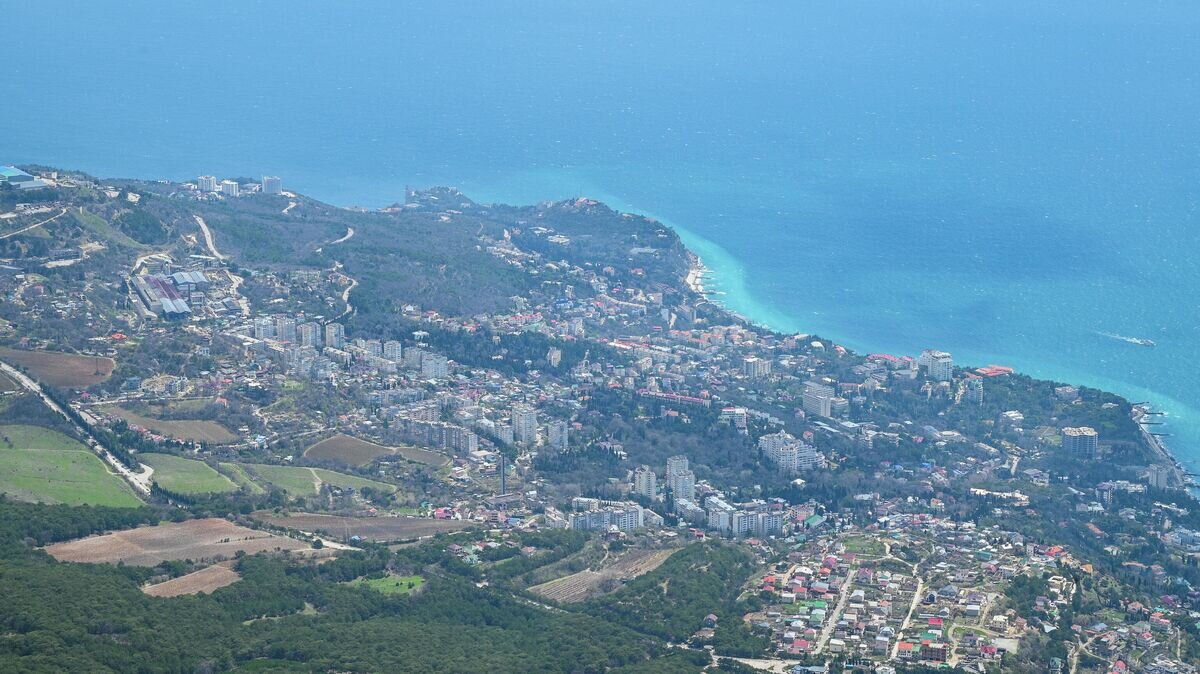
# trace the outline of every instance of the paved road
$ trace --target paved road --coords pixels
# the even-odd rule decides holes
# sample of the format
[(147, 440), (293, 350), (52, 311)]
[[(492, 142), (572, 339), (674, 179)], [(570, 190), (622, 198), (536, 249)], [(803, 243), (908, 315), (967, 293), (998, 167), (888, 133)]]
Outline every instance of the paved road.
[(226, 256), (220, 253), (216, 248), (213, 236), (209, 228), (203, 218), (198, 215), (194, 215), (193, 217), (201, 229), (207, 246), (212, 256), (222, 261), (227, 260)]
[(66, 213), (68, 209), (64, 207), (59, 214), (46, 219), (39, 222), (16, 231), (1, 235), (0, 234), (0, 239), (4, 239), (19, 235), (48, 223), (60, 217)]
[(897, 656), (900, 642), (910, 626), (913, 615), (916, 610), (924, 591), (924, 581), (914, 570), (914, 575), (917, 579), (917, 586), (908, 612), (900, 628), (896, 633), (896, 637), (891, 649), (890, 659), (895, 660)]
[[(347, 233), (341, 237), (325, 245), (330, 246), (342, 243), (348, 240), (354, 236), (355, 232), (353, 228), (348, 226), (347, 229)], [(319, 253), (323, 251), (323, 245), (322, 247), (318, 247), (313, 251)]]
[(814, 655), (823, 652), (844, 609), (858, 566), (854, 565), (850, 569), (848, 574), (840, 589), (838, 602), (826, 618), (813, 651)]
[(154, 470), (148, 466), (140, 465), (142, 471), (134, 473), (95, 440), (90, 427), (79, 424), (43, 390), (37, 382), (9, 364), (0, 361), (0, 370), (29, 391), (35, 393), (49, 409), (60, 415), (76, 428), (87, 440), (87, 444), (116, 472), (141, 493), (149, 494), (151, 490), (151, 477)]

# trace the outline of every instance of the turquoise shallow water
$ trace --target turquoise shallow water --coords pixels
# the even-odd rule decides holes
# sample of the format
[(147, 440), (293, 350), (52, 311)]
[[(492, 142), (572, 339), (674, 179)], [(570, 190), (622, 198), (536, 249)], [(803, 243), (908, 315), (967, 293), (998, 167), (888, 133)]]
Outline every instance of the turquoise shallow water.
[[(587, 194), (674, 224), (715, 272), (714, 288), (732, 309), (781, 330), (819, 333), (861, 350), (912, 353), (931, 346), (951, 350), (960, 362), (1007, 364), (1040, 376), (1110, 388), (1167, 410), (1173, 451), (1200, 467), (1200, 265), (1195, 256), (1200, 195), (1200, 11), (1191, 0), (1008, 3), (863, 0), (843, 3), (583, 2), (532, 0), (527, 2), (326, 4), (281, 2), (194, 5), (167, 3), (13, 5), (1, 17), (9, 57), (0, 76), (0, 162), (43, 162), (114, 176), (282, 175), (287, 186), (341, 204), (384, 205), (401, 197), (404, 185), (454, 184), (482, 200), (529, 201)], [(1153, 338), (1158, 348), (1137, 347), (1100, 333)]]

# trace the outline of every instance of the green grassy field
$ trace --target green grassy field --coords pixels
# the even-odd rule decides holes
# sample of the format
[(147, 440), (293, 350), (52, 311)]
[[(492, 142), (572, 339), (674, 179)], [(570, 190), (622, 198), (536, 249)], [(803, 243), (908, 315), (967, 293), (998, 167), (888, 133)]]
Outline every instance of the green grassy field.
[(854, 536), (845, 538), (842, 542), (847, 552), (870, 556), (883, 556), (886, 552), (885, 546), (880, 541), (865, 537)]
[(103, 461), (81, 444), (58, 432), (34, 426), (8, 425), (0, 427), (0, 491), (17, 500), (75, 505), (99, 505), (121, 507), (136, 507), (142, 504), (133, 491), (121, 478), (109, 472)]
[(357, 586), (365, 586), (386, 595), (398, 595), (407, 594), (418, 590), (425, 581), (422, 576), (398, 576), (388, 575), (381, 578), (359, 578), (347, 584)]
[(262, 494), (267, 491), (255, 482), (241, 465), (234, 463), (220, 463), (219, 468), (236, 483), (253, 494)]
[(139, 454), (140, 461), (154, 468), (153, 480), (166, 490), (182, 494), (221, 493), (236, 491), (238, 487), (235, 483), (203, 462), (170, 455), (169, 454)]
[(357, 489), (367, 487), (388, 492), (396, 492), (396, 487), (388, 484), (324, 469), (292, 466), (281, 466), (262, 464), (242, 464), (245, 468), (262, 479), (282, 489), (292, 496), (304, 496), (317, 494), (322, 484), (326, 483), (345, 488), (349, 487)]

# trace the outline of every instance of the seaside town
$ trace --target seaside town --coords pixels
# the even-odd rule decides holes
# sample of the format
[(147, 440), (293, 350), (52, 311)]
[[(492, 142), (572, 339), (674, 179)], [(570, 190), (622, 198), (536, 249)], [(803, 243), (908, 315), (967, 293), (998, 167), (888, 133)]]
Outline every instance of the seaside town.
[[(1029, 378), (1002, 364), (964, 364), (934, 346), (917, 354), (857, 354), (823, 335), (774, 333), (726, 311), (704, 290), (708, 271), (667, 226), (584, 198), (521, 208), (479, 204), (453, 189), (408, 190), (403, 201), (382, 209), (338, 209), (286, 190), (280, 178), (199, 177), (189, 182), (110, 181), (41, 167), (0, 168), (0, 423), (6, 450), (41, 426), (103, 462), (94, 473), (121, 499), (221, 521), (338, 562), (384, 550), (388, 574), (353, 582), (402, 579), (408, 594), (441, 576), (465, 577), (481, 592), (505, 591), (529, 606), (601, 618), (707, 659), (705, 668), (771, 672), (910, 671), (1195, 674), (1200, 657), (1200, 519), (1190, 477), (1163, 447), (1156, 410), (1095, 389)], [(222, 582), (250, 584), (230, 548), (153, 560), (146, 588), (222, 569)], [(62, 484), (0, 479), (0, 488), (16, 500), (111, 505), (102, 500), (64, 500)]]

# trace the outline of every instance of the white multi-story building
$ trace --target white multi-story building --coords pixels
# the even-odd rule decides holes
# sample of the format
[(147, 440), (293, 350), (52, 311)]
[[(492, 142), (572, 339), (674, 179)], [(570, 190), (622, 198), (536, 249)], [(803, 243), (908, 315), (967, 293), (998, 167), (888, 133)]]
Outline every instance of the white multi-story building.
[(496, 423), (494, 426), (494, 432), (497, 439), (502, 443), (506, 445), (512, 445), (515, 440), (514, 426), (510, 423)]
[(218, 184), (216, 178), (213, 176), (200, 176), (197, 180), (197, 185), (200, 190), (206, 192), (214, 192), (218, 191)]
[(691, 501), (695, 499), (695, 475), (688, 467), (688, 459), (682, 454), (668, 458), (665, 480), (666, 485), (672, 492), (676, 500), (687, 500)]
[(220, 184), (220, 193), (229, 197), (238, 197), (240, 194), (240, 187), (237, 182), (229, 180), (223, 180)]
[(824, 417), (832, 417), (832, 403), (835, 393), (832, 387), (816, 382), (806, 382), (802, 398), (802, 407), (806, 413)]
[(759, 441), (759, 446), (767, 460), (774, 464), (782, 473), (795, 473), (814, 469), (822, 466), (824, 462), (822, 455), (813, 446), (798, 440), (786, 432), (780, 432), (762, 436)]
[(919, 367), (924, 368), (929, 378), (936, 381), (951, 381), (953, 377), (953, 359), (950, 353), (931, 349), (927, 349), (922, 352), (917, 361)]
[(1069, 456), (1095, 457), (1098, 450), (1098, 433), (1092, 427), (1070, 427), (1062, 429), (1062, 447)]
[(754, 534), (757, 528), (758, 518), (758, 513), (752, 512), (739, 511), (732, 514), (730, 518), (730, 533), (735, 537), (748, 536)]
[(707, 528), (726, 534), (732, 530), (733, 522), (733, 517), (736, 509), (719, 497), (715, 496), (710, 496), (705, 501), (704, 507), (707, 514)]
[(280, 316), (275, 319), (275, 337), (281, 341), (295, 342), (297, 337), (296, 332), (297, 325), (295, 319), (287, 316)]
[(263, 194), (271, 194), (276, 195), (282, 193), (282, 186), (281, 179), (276, 176), (263, 176), (261, 182)]
[(575, 505), (577, 512), (572, 513), (568, 518), (570, 528), (577, 530), (599, 531), (615, 528), (621, 531), (629, 531), (650, 525), (658, 526), (662, 523), (661, 518), (654, 513), (632, 502), (597, 502), (589, 503), (582, 509), (579, 504)]
[(254, 319), (253, 324), (254, 338), (261, 340), (275, 337), (275, 323), (270, 317), (259, 317)]
[(324, 332), (324, 341), (326, 346), (337, 349), (342, 349), (345, 345), (345, 330), (343, 324), (332, 322), (325, 325)]
[(383, 357), (383, 343), (377, 339), (368, 339), (363, 341), (363, 347), (369, 355), (377, 357)]
[(296, 327), (300, 345), (316, 348), (322, 347), (321, 326), (314, 322), (307, 322)]
[(548, 444), (551, 449), (561, 452), (565, 452), (568, 448), (569, 438), (568, 440), (569, 430), (567, 422), (562, 420), (554, 420), (548, 423), (547, 432)]
[(650, 499), (655, 499), (657, 491), (657, 477), (653, 470), (647, 465), (640, 465), (634, 472), (633, 489), (634, 493)]
[(401, 342), (394, 340), (389, 340), (383, 343), (383, 357), (394, 362), (400, 362), (403, 357), (403, 351)]
[(444, 355), (433, 353), (427, 353), (422, 360), (421, 367), (421, 371), (422, 377), (430, 379), (442, 379), (449, 376), (449, 361)]
[(534, 408), (523, 405), (514, 408), (512, 414), (513, 437), (516, 442), (531, 445), (536, 445), (538, 425), (537, 413)]
[(771, 372), (771, 361), (754, 356), (749, 356), (743, 360), (743, 370), (745, 375), (750, 378), (760, 378), (768, 376)]
[(963, 398), (966, 402), (978, 405), (982, 405), (984, 401), (984, 381), (980, 378), (973, 378), (965, 381), (965, 390)]

